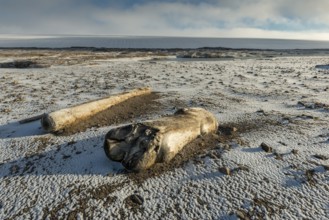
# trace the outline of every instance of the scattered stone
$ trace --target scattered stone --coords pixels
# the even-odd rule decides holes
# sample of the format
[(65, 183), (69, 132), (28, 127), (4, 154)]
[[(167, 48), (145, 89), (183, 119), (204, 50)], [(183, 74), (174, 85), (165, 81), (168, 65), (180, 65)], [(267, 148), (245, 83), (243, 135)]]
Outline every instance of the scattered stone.
[(297, 104), (297, 105), (302, 106), (308, 109), (322, 109), (320, 108), (328, 109), (329, 107), (329, 105), (324, 103), (316, 102), (309, 102), (299, 101)]
[(6, 113), (10, 113), (11, 111), (11, 109), (7, 108), (6, 109), (2, 109), (1, 112)]
[(266, 144), (267, 143), (262, 142), (260, 146), (265, 152), (269, 153), (273, 151), (273, 148)]
[(232, 174), (234, 172), (244, 171), (249, 172), (250, 170), (250, 168), (248, 166), (240, 164), (237, 165), (239, 166), (235, 168), (232, 170)]
[(260, 109), (255, 112), (257, 113), (263, 113), (264, 115), (265, 111), (262, 109)]
[(292, 154), (297, 155), (298, 154), (298, 150), (297, 149), (293, 149), (291, 152)]
[(219, 159), (220, 158), (220, 154), (217, 153), (219, 152), (211, 152), (207, 154), (209, 155), (208, 156), (213, 159)]
[(311, 169), (307, 170), (306, 169), (305, 174), (307, 182), (311, 184), (312, 185), (314, 185), (316, 182), (315, 177), (314, 179), (315, 170)]
[(283, 160), (283, 155), (276, 152), (274, 152), (275, 158), (277, 160)]
[(129, 199), (134, 203), (138, 205), (143, 205), (144, 200), (143, 197), (137, 194), (133, 194), (129, 196), (128, 199)]
[(226, 175), (231, 175), (231, 170), (227, 167), (221, 167), (217, 170), (220, 170), (218, 171)]
[(231, 147), (229, 144), (224, 144), (223, 147), (224, 150), (230, 151)]
[(296, 117), (299, 118), (306, 120), (309, 119), (314, 119), (316, 118), (310, 115), (303, 114)]
[(321, 160), (325, 160), (329, 159), (329, 157), (322, 155), (317, 154), (312, 156), (314, 157)]
[(325, 141), (319, 142), (322, 143), (329, 143), (329, 138)]
[(63, 157), (62, 157), (64, 160), (70, 158), (72, 156), (68, 155), (63, 155)]
[(291, 119), (289, 118), (291, 117), (284, 116), (286, 117), (282, 117), (283, 122), (284, 121), (288, 121), (289, 123)]
[(219, 134), (230, 136), (228, 135), (232, 135), (236, 132), (237, 132), (238, 129), (236, 127), (226, 126), (219, 126), (218, 130), (219, 132)]
[(287, 144), (281, 141), (277, 142), (284, 146), (287, 146)]
[(67, 145), (70, 146), (68, 145), (72, 145), (76, 143), (77, 143), (77, 142), (73, 140), (73, 141), (68, 142)]
[(245, 165), (241, 165), (241, 163), (238, 168), (240, 170), (246, 171), (249, 172), (250, 170), (251, 169), (247, 166)]
[(249, 218), (245, 213), (245, 212), (238, 210), (237, 212), (236, 210), (236, 215), (239, 219), (244, 220), (249, 220)]
[(199, 204), (202, 206), (204, 206), (208, 204), (207, 202), (203, 200), (198, 196), (196, 199), (196, 200), (198, 203)]
[(321, 134), (317, 137), (323, 137), (321, 138), (329, 137), (329, 133), (325, 134)]

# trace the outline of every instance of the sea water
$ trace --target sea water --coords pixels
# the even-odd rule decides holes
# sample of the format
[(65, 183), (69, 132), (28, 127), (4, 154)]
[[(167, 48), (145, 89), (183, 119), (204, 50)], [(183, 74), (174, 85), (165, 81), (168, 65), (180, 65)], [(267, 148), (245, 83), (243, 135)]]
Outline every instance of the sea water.
[(142, 49), (140, 48), (161, 49), (185, 49), (190, 48), (192, 49), (206, 47), (218, 47), (240, 49), (244, 48), (245, 49), (329, 49), (329, 41), (290, 40), (278, 39), (266, 39), (244, 38), (206, 38), (184, 37), (144, 37), (122, 36), (44, 36), (26, 37), (22, 36), (18, 37), (9, 36), (0, 36), (0, 48), (26, 47), (49, 48), (89, 47), (104, 48), (122, 48), (126, 49), (131, 48)]

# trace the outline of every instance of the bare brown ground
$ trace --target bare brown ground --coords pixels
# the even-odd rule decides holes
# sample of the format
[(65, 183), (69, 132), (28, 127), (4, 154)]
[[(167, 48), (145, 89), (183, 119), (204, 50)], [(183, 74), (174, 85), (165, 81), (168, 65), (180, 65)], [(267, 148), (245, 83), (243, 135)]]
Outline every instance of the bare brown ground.
[(212, 158), (220, 158), (222, 153), (226, 150), (230, 150), (231, 146), (228, 144), (233, 141), (243, 146), (248, 146), (248, 143), (244, 142), (240, 137), (240, 134), (246, 133), (258, 130), (264, 129), (268, 126), (279, 126), (279, 123), (275, 119), (271, 118), (264, 117), (260, 117), (259, 120), (252, 120), (242, 121), (234, 123), (223, 124), (219, 126), (217, 131), (215, 134), (211, 134), (200, 136), (196, 139), (187, 145), (168, 163), (158, 163), (153, 166), (149, 169), (144, 171), (135, 173), (136, 172), (123, 171), (129, 178), (137, 184), (140, 185), (147, 179), (157, 177), (163, 174), (174, 170), (185, 165), (187, 162), (192, 161), (196, 163), (200, 162), (200, 158), (208, 156)]
[(149, 169), (141, 172), (135, 173), (126, 171), (129, 178), (133, 180), (137, 184), (142, 184), (145, 180), (162, 175), (162, 174), (173, 170), (182, 166), (192, 159), (196, 159), (197, 156), (204, 153), (208, 150), (214, 149), (220, 142), (220, 137), (214, 134), (210, 134), (198, 138), (193, 141), (184, 147), (170, 162), (166, 163), (158, 163), (153, 166)]
[(92, 49), (84, 48), (86, 49), (53, 49), (55, 50), (47, 49), (37, 49), (33, 50), (23, 49), (4, 49), (0, 51), (0, 58), (6, 58), (10, 57), (16, 60), (14, 62), (6, 63), (0, 63), (0, 68), (44, 68), (49, 67), (53, 65), (61, 65), (67, 66), (81, 64), (94, 64), (94, 61), (101, 60), (115, 59), (122, 58), (134, 58), (138, 57), (140, 58), (152, 56), (165, 56), (173, 54), (173, 52), (163, 52), (160, 50), (152, 50), (148, 51), (140, 50), (128, 50), (105, 49), (104, 51), (100, 50)]
[(58, 135), (69, 135), (84, 131), (90, 128), (95, 127), (99, 127), (131, 122), (143, 116), (148, 116), (161, 110), (162, 106), (160, 102), (156, 100), (160, 98), (160, 93), (153, 93), (144, 95), (130, 99), (112, 107), (93, 116), (85, 120), (81, 120), (58, 132), (55, 133)]
[[(43, 218), (56, 219), (56, 217), (61, 210), (65, 210), (71, 200), (69, 198), (76, 197), (80, 198), (74, 209), (67, 214), (67, 219), (77, 219), (78, 213), (83, 213), (84, 218), (90, 215), (84, 212), (88, 207), (91, 211), (96, 207), (89, 207), (88, 202), (92, 199), (104, 201), (103, 208), (108, 208), (117, 201), (117, 197), (112, 195), (113, 192), (120, 189), (128, 184), (134, 183), (141, 186), (147, 179), (157, 177), (183, 166), (189, 161), (193, 161), (193, 163), (202, 163), (201, 158), (208, 156), (212, 158), (220, 158), (222, 153), (230, 148), (227, 144), (228, 143), (234, 140), (238, 142), (240, 134), (266, 128), (266, 126), (278, 126), (275, 120), (264, 117), (260, 117), (259, 120), (251, 120), (234, 123), (220, 125), (216, 134), (210, 134), (199, 137), (189, 144), (168, 163), (162, 163), (156, 164), (148, 170), (137, 173), (132, 173), (125, 171), (121, 174), (129, 177), (122, 182), (105, 184), (97, 187), (81, 185), (74, 188), (69, 192), (69, 197), (61, 202), (53, 208), (46, 207), (43, 209), (44, 213)], [(143, 205), (144, 199), (137, 194), (133, 194), (125, 198), (120, 216), (111, 216), (112, 218), (123, 219), (127, 218), (124, 209), (128, 209), (134, 213), (139, 212), (143, 212)], [(262, 200), (254, 200), (255, 204), (266, 202)], [(241, 213), (248, 217), (250, 213)], [(270, 210), (274, 210), (278, 207), (275, 207)], [(273, 203), (265, 203), (267, 205)]]

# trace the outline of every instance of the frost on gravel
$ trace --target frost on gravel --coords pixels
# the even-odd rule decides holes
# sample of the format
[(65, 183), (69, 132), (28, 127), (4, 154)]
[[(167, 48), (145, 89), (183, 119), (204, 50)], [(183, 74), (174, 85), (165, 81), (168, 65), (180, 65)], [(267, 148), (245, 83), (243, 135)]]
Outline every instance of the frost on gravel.
[[(232, 219), (240, 218), (301, 219), (329, 219), (329, 130), (328, 126), (329, 74), (324, 70), (319, 71), (315, 66), (326, 62), (328, 58), (323, 56), (292, 56), (269, 59), (244, 59), (238, 60), (181, 62), (171, 61), (139, 61), (127, 59), (123, 61), (106, 61), (65, 66), (57, 65), (40, 69), (0, 69), (1, 100), (0, 137), (0, 219), (80, 218), (145, 219)], [(75, 134), (58, 136), (44, 132), (38, 121), (25, 124), (17, 123), (21, 119), (102, 97), (128, 89), (149, 86), (165, 95), (158, 101), (163, 103), (163, 109), (156, 114), (135, 118), (141, 120), (171, 113), (181, 107), (203, 107), (215, 114), (221, 125), (230, 129), (219, 130), (217, 141), (207, 142), (199, 139), (200, 152), (191, 154), (185, 162), (169, 167), (160, 167), (156, 172), (151, 170), (143, 174), (128, 174), (119, 163), (112, 162), (107, 159), (102, 148), (104, 137), (108, 130), (117, 125), (94, 127)], [(262, 143), (268, 145), (272, 150), (264, 150)]]

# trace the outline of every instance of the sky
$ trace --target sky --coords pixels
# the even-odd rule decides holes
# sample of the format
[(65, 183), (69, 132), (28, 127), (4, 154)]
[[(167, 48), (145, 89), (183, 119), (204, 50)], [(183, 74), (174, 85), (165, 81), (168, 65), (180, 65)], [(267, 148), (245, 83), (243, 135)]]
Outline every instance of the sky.
[(153, 1), (149, 0), (58, 0), (0, 0), (0, 34), (15, 35), (119, 35), (146, 36), (176, 36), (199, 37), (271, 38), (292, 39), (329, 40), (329, 0), (207, 0), (203, 1), (191, 0), (182, 0), (178, 1), (168, 0)]

